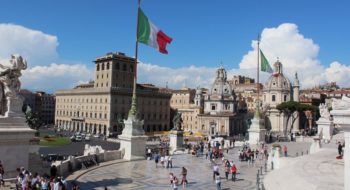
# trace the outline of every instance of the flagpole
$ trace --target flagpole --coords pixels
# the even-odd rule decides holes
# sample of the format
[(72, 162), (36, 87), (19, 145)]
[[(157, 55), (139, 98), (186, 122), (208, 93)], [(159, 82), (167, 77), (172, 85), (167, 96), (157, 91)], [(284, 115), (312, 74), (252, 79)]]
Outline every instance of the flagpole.
[(258, 36), (257, 48), (258, 46), (257, 57), (257, 87), (256, 85), (257, 89), (257, 102), (256, 113), (259, 113), (260, 101), (260, 92), (259, 83), (259, 79), (260, 63), (259, 65), (260, 61), (260, 56), (259, 58), (260, 50), (260, 46), (259, 48), (260, 42), (260, 33)]
[(133, 80), (133, 92), (132, 99), (131, 108), (129, 112), (128, 117), (133, 117), (134, 119), (137, 115), (137, 100), (136, 96), (137, 78), (137, 69), (138, 51), (138, 39), (139, 21), (139, 14), (140, 4), (140, 0), (138, 0), (137, 19), (136, 36), (135, 53), (135, 57), (134, 64), (133, 69), (134, 67)]

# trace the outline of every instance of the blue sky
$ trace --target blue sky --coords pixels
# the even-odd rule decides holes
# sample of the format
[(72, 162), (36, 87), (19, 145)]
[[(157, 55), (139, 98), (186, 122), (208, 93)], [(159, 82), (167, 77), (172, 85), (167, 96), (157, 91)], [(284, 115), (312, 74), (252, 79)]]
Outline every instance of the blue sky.
[[(244, 55), (252, 49), (252, 41), (266, 28), (273, 28), (285, 23), (292, 23), (297, 25), (299, 32), (306, 38), (310, 39), (320, 48), (317, 54), (317, 59), (321, 65), (327, 67), (336, 60), (346, 66), (350, 63), (349, 43), (350, 39), (349, 11), (350, 3), (346, 1), (334, 1), (298, 0), (292, 1), (270, 0), (263, 1), (255, 0), (238, 1), (228, 0), (217, 1), (213, 0), (165, 0), (161, 1), (143, 0), (141, 6), (147, 16), (163, 31), (173, 38), (173, 42), (168, 47), (169, 55), (163, 55), (153, 49), (142, 44), (139, 49), (139, 59), (146, 63), (151, 63), (162, 67), (177, 68), (187, 67), (191, 65), (198, 67), (218, 67), (221, 61), (227, 69), (238, 69)], [(52, 62), (64, 62), (85, 64), (90, 70), (93, 65), (92, 60), (96, 57), (112, 51), (121, 51), (131, 56), (134, 55), (137, 4), (137, 0), (58, 0), (54, 1), (38, 0), (3, 0), (0, 4), (0, 23), (11, 23), (42, 32), (49, 35), (56, 36), (58, 40), (57, 57)]]

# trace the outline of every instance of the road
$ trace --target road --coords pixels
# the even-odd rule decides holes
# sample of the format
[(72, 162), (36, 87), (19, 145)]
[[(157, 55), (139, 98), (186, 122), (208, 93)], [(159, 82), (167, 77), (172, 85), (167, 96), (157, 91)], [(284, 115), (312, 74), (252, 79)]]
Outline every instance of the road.
[[(119, 143), (109, 142), (106, 141), (99, 138), (97, 138), (91, 137), (91, 141), (89, 141), (73, 142), (67, 145), (61, 146), (54, 146), (40, 147), (39, 150), (39, 154), (45, 154), (43, 155), (51, 154), (70, 155), (82, 155), (84, 150), (85, 144), (94, 145), (99, 145), (105, 150), (116, 150), (120, 147)], [(54, 135), (53, 134), (55, 133), (51, 130), (46, 130), (41, 130), (41, 132)]]

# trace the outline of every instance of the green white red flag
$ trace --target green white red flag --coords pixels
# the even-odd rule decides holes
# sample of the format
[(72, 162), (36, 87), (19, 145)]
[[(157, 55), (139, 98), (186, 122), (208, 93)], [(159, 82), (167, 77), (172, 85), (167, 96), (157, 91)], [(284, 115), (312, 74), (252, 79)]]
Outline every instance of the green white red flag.
[(164, 54), (167, 54), (166, 45), (169, 43), (171, 43), (172, 39), (163, 32), (156, 27), (147, 17), (139, 7), (138, 26), (138, 41), (145, 44), (155, 48), (160, 52)]
[(261, 71), (271, 73), (273, 73), (273, 71), (268, 61), (261, 50), (260, 51), (261, 59), (260, 61), (261, 63), (260, 62), (261, 66), (260, 64)]

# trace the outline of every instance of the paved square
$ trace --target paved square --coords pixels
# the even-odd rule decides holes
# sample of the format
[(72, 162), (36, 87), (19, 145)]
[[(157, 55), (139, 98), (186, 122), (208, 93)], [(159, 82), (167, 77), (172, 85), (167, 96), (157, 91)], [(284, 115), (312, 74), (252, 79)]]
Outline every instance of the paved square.
[[(181, 180), (180, 172), (183, 166), (187, 168), (188, 172), (187, 178), (189, 183), (186, 188), (200, 190), (216, 189), (216, 185), (212, 178), (212, 163), (203, 156), (197, 157), (188, 154), (176, 155), (173, 158), (173, 168), (163, 168), (158, 165), (157, 169), (153, 160), (146, 160), (120, 163), (104, 167), (101, 167), (91, 171), (83, 175), (77, 179), (82, 190), (83, 189), (102, 189), (106, 186), (110, 189), (143, 189), (156, 190), (171, 189), (168, 174), (172, 172)], [(216, 160), (220, 167), (220, 174), (222, 178), (222, 189), (232, 189), (251, 190), (255, 189), (256, 178), (256, 174), (263, 161), (257, 160), (254, 165), (250, 165), (246, 162), (242, 162), (238, 161), (238, 149), (230, 150), (229, 154), (225, 154), (225, 158), (229, 158), (230, 162), (232, 159), (238, 167), (238, 181), (234, 182), (225, 180), (224, 168), (220, 160)]]

